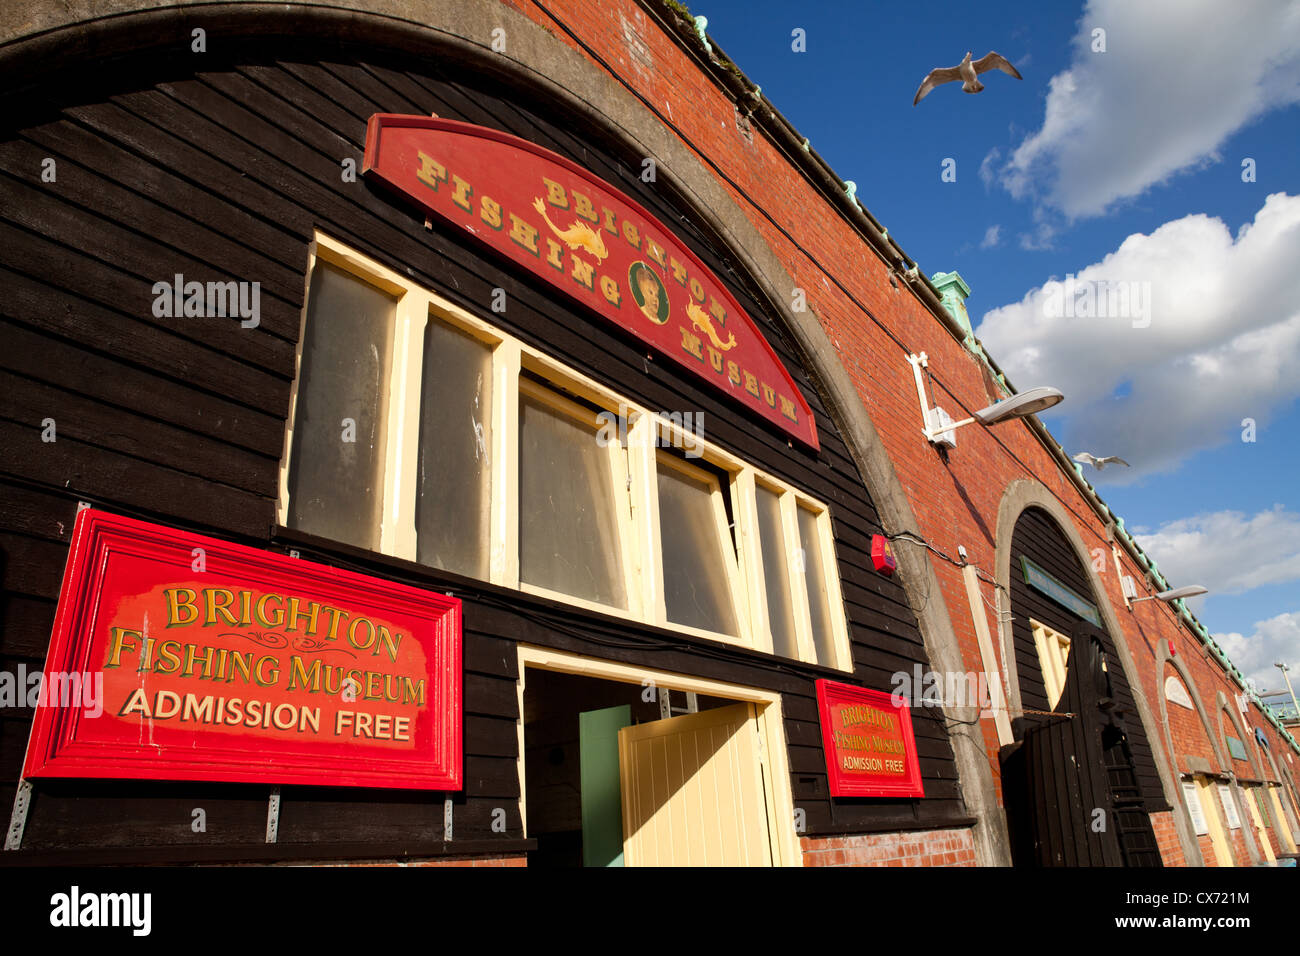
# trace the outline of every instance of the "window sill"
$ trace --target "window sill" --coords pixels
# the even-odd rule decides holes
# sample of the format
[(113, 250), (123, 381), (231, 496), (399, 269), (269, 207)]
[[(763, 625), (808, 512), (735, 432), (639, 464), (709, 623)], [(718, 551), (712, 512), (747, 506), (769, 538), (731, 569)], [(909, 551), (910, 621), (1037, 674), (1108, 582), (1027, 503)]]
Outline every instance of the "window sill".
[(518, 607), (522, 610), (574, 619), (585, 619), (605, 627), (615, 626), (633, 637), (672, 646), (708, 648), (721, 651), (770, 669), (774, 667), (811, 679), (822, 677), (842, 680), (853, 676), (853, 671), (782, 657), (706, 632), (648, 623), (630, 618), (628, 612), (594, 605), (586, 607), (565, 596), (549, 596), (507, 587), (422, 565), (412, 561), (354, 547), (284, 526), (271, 525), (270, 544), (285, 551), (298, 550), (302, 558), (364, 574), (380, 576), (416, 587), (435, 590), (470, 601), (481, 600)]

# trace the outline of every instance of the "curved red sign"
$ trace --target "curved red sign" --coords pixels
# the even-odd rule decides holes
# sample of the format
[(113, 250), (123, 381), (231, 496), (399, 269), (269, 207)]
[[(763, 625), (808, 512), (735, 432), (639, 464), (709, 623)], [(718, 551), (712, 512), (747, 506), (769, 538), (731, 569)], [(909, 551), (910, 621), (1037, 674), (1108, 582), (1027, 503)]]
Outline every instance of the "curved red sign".
[(819, 448), (812, 413), (790, 376), (752, 321), (713, 273), (672, 232), (632, 199), (577, 165), (552, 152), (517, 137), (470, 124), (422, 116), (375, 114), (369, 120), (363, 174), (414, 201), (419, 207), (455, 225), (623, 329), (810, 448)]

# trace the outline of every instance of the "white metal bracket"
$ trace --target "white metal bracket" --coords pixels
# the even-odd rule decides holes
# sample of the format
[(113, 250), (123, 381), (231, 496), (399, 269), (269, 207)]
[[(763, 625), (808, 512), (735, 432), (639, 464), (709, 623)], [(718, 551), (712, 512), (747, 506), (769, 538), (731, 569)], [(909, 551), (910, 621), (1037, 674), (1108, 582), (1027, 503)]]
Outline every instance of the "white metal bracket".
[(27, 819), (33, 787), (27, 779), (20, 779), (16, 794), (12, 811), (10, 824), (6, 836), (5, 851), (20, 849)]
[(273, 786), (268, 801), (268, 810), (265, 843), (272, 844), (278, 842), (278, 832), (281, 804), (281, 795), (279, 786)]

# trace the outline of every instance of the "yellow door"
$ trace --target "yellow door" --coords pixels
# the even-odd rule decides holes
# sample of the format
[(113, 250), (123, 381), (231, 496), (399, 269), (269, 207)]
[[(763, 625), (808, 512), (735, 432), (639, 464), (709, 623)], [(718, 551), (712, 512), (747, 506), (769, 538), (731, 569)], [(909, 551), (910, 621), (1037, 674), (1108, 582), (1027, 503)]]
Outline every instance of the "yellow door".
[(1276, 859), (1267, 833), (1258, 802), (1259, 787), (1251, 786), (1246, 788), (1248, 809), (1257, 831), (1258, 840), (1262, 851), (1268, 861), (1272, 862)]
[(1268, 791), (1274, 807), (1274, 818), (1278, 825), (1276, 829), (1286, 851), (1294, 854), (1298, 849), (1290, 829), (1279, 796), (1279, 788), (1269, 786)]
[(1235, 865), (1216, 805), (1215, 794), (1208, 778), (1198, 776), (1194, 777), (1196, 793), (1198, 797), (1218, 863), (1219, 867), (1231, 867)]
[(623, 728), (618, 734), (625, 863), (629, 866), (712, 866), (771, 865), (772, 860), (759, 733), (753, 704), (744, 703)]

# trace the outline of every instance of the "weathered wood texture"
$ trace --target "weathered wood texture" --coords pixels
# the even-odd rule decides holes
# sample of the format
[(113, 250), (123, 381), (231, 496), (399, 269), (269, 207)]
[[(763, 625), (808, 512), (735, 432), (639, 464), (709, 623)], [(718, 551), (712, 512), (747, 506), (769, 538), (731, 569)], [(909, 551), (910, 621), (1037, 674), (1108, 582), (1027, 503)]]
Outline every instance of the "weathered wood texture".
[[(717, 241), (664, 185), (640, 181), (641, 157), (620, 155), (601, 134), (523, 91), (504, 89), (453, 62), (281, 39), (272, 45), (235, 38), (199, 58), (149, 54), (4, 94), (16, 108), (0, 136), (0, 335), (0, 558), (4, 559), (0, 650), (6, 666), (42, 664), (78, 500), (180, 527), (270, 547), (276, 493), (312, 229), (322, 230), (651, 408), (704, 411), (708, 437), (829, 504), (858, 681), (890, 690), (890, 675), (929, 661), (901, 583), (871, 571), (868, 541), (880, 522), (859, 474), (791, 344)], [(463, 233), (435, 225), (362, 181), (344, 182), (341, 161), (361, 162), (366, 120), (374, 111), (437, 114), (515, 133), (567, 156), (636, 198), (692, 246), (757, 321), (815, 412), (822, 449), (816, 456), (790, 447), (783, 438), (531, 278), (468, 243)], [(968, 823), (941, 710), (917, 710), (915, 724), (926, 799), (830, 801), (812, 683), (824, 671), (567, 608), (323, 542), (300, 546), (305, 556), (454, 591), (465, 599), (466, 789), (456, 800), (455, 837), (462, 839), (520, 838), (515, 642), (522, 641), (778, 690), (783, 694), (795, 802), (815, 835)], [(245, 842), (265, 829), (265, 787), (65, 782), (38, 786), (24, 845), (35, 848)], [(358, 844), (442, 839), (442, 796), (285, 788), (280, 839)], [(152, 286), (179, 273), (188, 278), (261, 282), (261, 325), (244, 330), (234, 318), (154, 318)], [(0, 805), (8, 807), (19, 772), (31, 713), (0, 714)], [(193, 833), (190, 814), (197, 806), (210, 810), (206, 833)], [(488, 311), (496, 287), (509, 296), (505, 316)], [(489, 828), (496, 806), (507, 811), (506, 833)], [(57, 182), (40, 180), (46, 157), (57, 162)], [(45, 419), (56, 422), (57, 442), (41, 441)]]
[[(1054, 521), (1043, 510), (1030, 508), (1018, 519), (1012, 542), (1011, 599), (1015, 656), (1023, 707), (1027, 710), (1049, 711), (1050, 707), (1030, 623), (1031, 618), (1062, 634), (1073, 636), (1084, 622), (1070, 611), (1025, 583), (1020, 561), (1022, 556), (1037, 564), (1062, 583), (1089, 601), (1096, 602), (1083, 568)], [(1150, 746), (1139, 718), (1131, 686), (1121, 666), (1112, 636), (1100, 631), (1118, 706), (1125, 712), (1134, 774), (1148, 813), (1168, 810)]]

